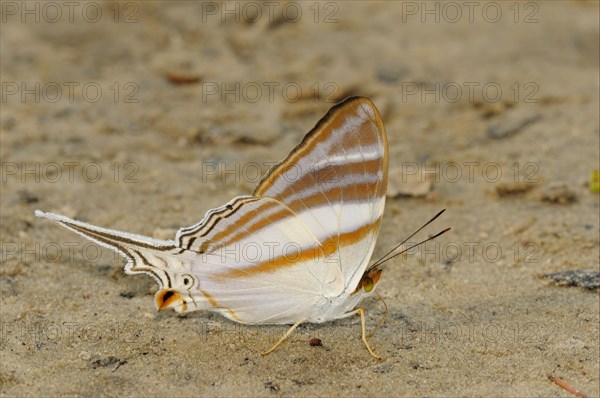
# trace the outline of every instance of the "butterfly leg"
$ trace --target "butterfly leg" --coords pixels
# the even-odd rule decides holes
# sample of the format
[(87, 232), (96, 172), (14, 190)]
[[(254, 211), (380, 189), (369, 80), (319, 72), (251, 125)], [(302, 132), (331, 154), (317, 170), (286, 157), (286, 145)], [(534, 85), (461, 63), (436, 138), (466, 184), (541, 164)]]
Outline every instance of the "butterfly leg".
[(291, 326), (288, 330), (279, 340), (279, 341), (268, 350), (262, 353), (261, 355), (265, 356), (269, 354), (279, 347), (290, 335), (299, 325), (307, 319), (306, 316), (298, 321), (292, 326)]
[(384, 307), (384, 312), (374, 329), (372, 329), (372, 331), (368, 333), (367, 337), (369, 338), (373, 336), (376, 331), (382, 326), (388, 314), (388, 309), (387, 305), (383, 299), (376, 290), (375, 293), (377, 297), (382, 303)]
[(381, 360), (382, 358), (375, 354), (369, 345), (367, 339), (366, 329), (365, 322), (364, 309), (360, 307), (348, 313), (344, 314), (343, 318), (349, 317), (353, 315), (359, 314), (361, 318), (362, 334), (362, 340), (370, 354), (373, 358)]

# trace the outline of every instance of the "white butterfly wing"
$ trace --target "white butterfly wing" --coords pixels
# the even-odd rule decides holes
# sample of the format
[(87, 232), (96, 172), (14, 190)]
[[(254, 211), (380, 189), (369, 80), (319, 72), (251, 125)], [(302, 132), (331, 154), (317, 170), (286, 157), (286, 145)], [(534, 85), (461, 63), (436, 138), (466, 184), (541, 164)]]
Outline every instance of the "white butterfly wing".
[(373, 251), (383, 212), (387, 179), (387, 141), (381, 118), (374, 105), (366, 98), (352, 98), (334, 107), (287, 157), (264, 177), (252, 196), (238, 197), (221, 207), (209, 211), (201, 222), (190, 227), (179, 229), (175, 241), (161, 241), (99, 227), (49, 213), (36, 212), (101, 245), (115, 250), (128, 258), (126, 273), (148, 273), (156, 279), (162, 289), (155, 295), (158, 308), (172, 307), (178, 311), (206, 309), (218, 312), (231, 319), (247, 323), (292, 323), (309, 314), (319, 299), (353, 291), (364, 272)]
[[(288, 156), (265, 176), (255, 191), (253, 196), (268, 196), (276, 199), (290, 208), (310, 229), (322, 244), (338, 252), (338, 266), (343, 278), (343, 288), (353, 291), (363, 274), (374, 249), (384, 208), (387, 185), (388, 158), (387, 139), (382, 119), (374, 104), (366, 98), (350, 98), (332, 109)], [(337, 296), (343, 290), (338, 283), (330, 283), (328, 295)]]
[[(127, 274), (148, 273), (161, 285), (156, 295), (156, 304), (159, 309), (169, 307), (181, 312), (205, 309), (217, 312), (235, 321), (246, 323), (285, 323), (294, 322), (320, 298), (320, 280), (324, 277), (317, 273), (324, 268), (318, 264), (327, 259), (317, 241), (304, 226), (295, 224), (288, 208), (271, 198), (237, 197), (222, 207), (209, 212), (194, 235), (186, 235), (181, 229), (175, 241), (163, 241), (95, 226), (55, 214), (36, 212), (36, 215), (46, 217), (79, 234), (103, 246), (117, 251), (129, 260), (125, 268)], [(240, 221), (248, 218), (255, 219), (257, 215), (270, 226), (250, 234), (236, 235), (218, 242), (211, 240)]]
[[(353, 292), (364, 272), (373, 251), (383, 212), (387, 179), (387, 141), (382, 119), (372, 102), (364, 98), (352, 98), (333, 108), (289, 155), (265, 176), (251, 197), (236, 198), (226, 206), (210, 211), (200, 223), (180, 230), (177, 237), (180, 246), (196, 252), (207, 252), (203, 248), (216, 245), (221, 247), (220, 253), (248, 253), (245, 249), (255, 245), (265, 251), (258, 260), (235, 265), (236, 271), (225, 271), (233, 277), (219, 285), (218, 294), (227, 303), (231, 294), (242, 285), (251, 286), (262, 282), (292, 292), (304, 303), (312, 301), (302, 297), (297, 291), (314, 292), (318, 297), (339, 297), (345, 290), (348, 295)], [(256, 307), (270, 305), (271, 292), (263, 289), (265, 297), (256, 296), (248, 299), (251, 304), (256, 299)], [(276, 244), (275, 255), (266, 256), (267, 244)], [(290, 248), (301, 257), (299, 261), (290, 261)], [(230, 307), (237, 308), (238, 303), (232, 303)], [(236, 260), (231, 258), (228, 267)]]
[(328, 268), (336, 265), (311, 231), (288, 207), (269, 197), (246, 197), (237, 197), (223, 207), (210, 211), (199, 224), (179, 230), (176, 239), (184, 257), (189, 259), (192, 274), (200, 277), (199, 287), (207, 294), (218, 298), (219, 305), (231, 309), (235, 314), (234, 319), (249, 323), (285, 323), (294, 322), (321, 297), (322, 280), (326, 279)]

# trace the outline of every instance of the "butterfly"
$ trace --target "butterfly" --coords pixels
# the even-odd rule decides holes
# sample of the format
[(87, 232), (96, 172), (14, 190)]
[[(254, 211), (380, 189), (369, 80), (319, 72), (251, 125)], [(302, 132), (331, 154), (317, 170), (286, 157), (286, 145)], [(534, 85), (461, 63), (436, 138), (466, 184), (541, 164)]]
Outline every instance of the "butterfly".
[(100, 245), (116, 251), (128, 259), (125, 269), (126, 274), (147, 273), (161, 285), (154, 298), (158, 310), (170, 308), (178, 312), (205, 310), (216, 312), (233, 321), (248, 324), (287, 324), (292, 326), (274, 346), (263, 354), (271, 353), (303, 322), (320, 323), (357, 315), (361, 317), (362, 339), (370, 354), (379, 359), (369, 345), (365, 333), (365, 311), (358, 303), (373, 293), (383, 271), (376, 265), (367, 269), (380, 228), (385, 204), (388, 175), (388, 145), (382, 117), (373, 103), (365, 97), (351, 97), (333, 107), (283, 160), (268, 171), (251, 195), (236, 197), (223, 206), (208, 211), (201, 221), (191, 226), (179, 229), (174, 240), (161, 240), (95, 226), (63, 216), (36, 210), (35, 215), (55, 221), (66, 228)]

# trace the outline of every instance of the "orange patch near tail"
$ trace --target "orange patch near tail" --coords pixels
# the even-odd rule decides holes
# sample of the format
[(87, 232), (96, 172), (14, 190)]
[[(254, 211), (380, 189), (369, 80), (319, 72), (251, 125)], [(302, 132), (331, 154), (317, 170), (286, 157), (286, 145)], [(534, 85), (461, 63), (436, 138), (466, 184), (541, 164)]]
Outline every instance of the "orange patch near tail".
[(185, 302), (180, 294), (176, 290), (163, 289), (158, 292), (155, 297), (155, 301), (159, 312), (163, 310), (167, 308), (176, 303), (183, 302), (185, 307)]

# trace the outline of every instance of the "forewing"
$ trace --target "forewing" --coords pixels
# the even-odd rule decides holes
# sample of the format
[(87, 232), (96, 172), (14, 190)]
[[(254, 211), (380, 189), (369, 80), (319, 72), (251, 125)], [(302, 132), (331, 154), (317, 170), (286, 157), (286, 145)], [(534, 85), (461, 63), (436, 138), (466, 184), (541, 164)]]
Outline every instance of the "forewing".
[(339, 266), (343, 275), (345, 286), (351, 288), (357, 284), (365, 269), (372, 254), (379, 229), (384, 207), (387, 184), (387, 139), (381, 116), (372, 102), (365, 98), (350, 98), (332, 109), (288, 156), (265, 176), (254, 192), (254, 196), (272, 197), (288, 207), (307, 225), (320, 242), (333, 242), (338, 251)]

